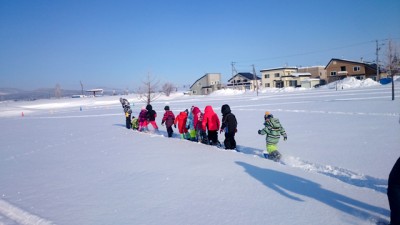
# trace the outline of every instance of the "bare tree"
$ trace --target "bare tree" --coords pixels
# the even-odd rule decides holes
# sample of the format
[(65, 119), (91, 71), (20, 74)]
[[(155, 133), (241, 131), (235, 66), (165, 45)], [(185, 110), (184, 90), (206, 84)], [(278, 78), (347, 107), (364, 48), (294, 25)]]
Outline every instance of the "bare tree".
[(159, 81), (152, 77), (148, 74), (146, 80), (144, 81), (142, 81), (142, 86), (139, 87), (136, 93), (138, 94), (138, 99), (149, 104), (160, 96), (160, 92), (158, 92)]
[(396, 46), (394, 44), (391, 39), (388, 43), (387, 56), (387, 69), (388, 75), (391, 75), (392, 81), (392, 100), (396, 99), (395, 98), (394, 87), (394, 76), (398, 73), (400, 72), (400, 61)]
[(176, 87), (171, 83), (168, 82), (166, 83), (162, 86), (162, 91), (167, 97), (176, 90)]
[(61, 98), (62, 97), (62, 93), (61, 86), (58, 84), (56, 84), (55, 91), (55, 97), (57, 98)]

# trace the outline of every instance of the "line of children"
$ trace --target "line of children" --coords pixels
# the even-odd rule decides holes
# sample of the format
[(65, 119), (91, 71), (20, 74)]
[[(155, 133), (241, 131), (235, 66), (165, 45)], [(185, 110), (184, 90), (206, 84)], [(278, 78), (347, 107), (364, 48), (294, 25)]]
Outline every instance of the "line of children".
[[(168, 137), (172, 137), (173, 133), (172, 125), (177, 129), (177, 125), (182, 140), (185, 139), (211, 145), (221, 146), (221, 145), (218, 139), (218, 130), (225, 133), (224, 147), (229, 150), (237, 148), (235, 137), (237, 130), (237, 121), (235, 115), (232, 113), (229, 105), (225, 104), (221, 107), (222, 119), (222, 124), (210, 104), (206, 106), (203, 114), (197, 106), (191, 106), (190, 113), (188, 109), (181, 112), (176, 117), (168, 105), (164, 107), (165, 112), (161, 123), (162, 127), (165, 123), (167, 129)], [(261, 135), (266, 135), (266, 149), (263, 153), (264, 157), (276, 161), (280, 161), (281, 155), (277, 146), (281, 135), (283, 136), (285, 141), (287, 140), (287, 135), (285, 130), (280, 123), (278, 119), (273, 117), (271, 113), (267, 111), (264, 116), (264, 128), (257, 131)], [(155, 121), (157, 115), (150, 104), (142, 108), (137, 119), (132, 115), (132, 128), (144, 132), (148, 131), (148, 124), (151, 123), (155, 131), (158, 131), (158, 127)], [(126, 107), (126, 101), (120, 99), (126, 113), (132, 113), (129, 107)]]

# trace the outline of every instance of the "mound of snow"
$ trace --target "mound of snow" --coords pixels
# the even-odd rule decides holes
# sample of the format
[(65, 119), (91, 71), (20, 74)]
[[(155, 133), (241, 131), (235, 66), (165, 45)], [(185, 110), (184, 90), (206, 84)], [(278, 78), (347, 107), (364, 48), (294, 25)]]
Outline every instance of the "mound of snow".
[(345, 79), (333, 82), (323, 86), (320, 87), (323, 88), (333, 89), (337, 87), (339, 89), (348, 89), (353, 88), (368, 87), (381, 85), (380, 83), (373, 80), (369, 78), (364, 80), (359, 80), (353, 77), (347, 77)]
[(245, 91), (244, 90), (228, 89), (224, 89), (216, 91), (215, 91), (210, 94), (210, 96), (223, 96), (240, 95), (245, 93)]

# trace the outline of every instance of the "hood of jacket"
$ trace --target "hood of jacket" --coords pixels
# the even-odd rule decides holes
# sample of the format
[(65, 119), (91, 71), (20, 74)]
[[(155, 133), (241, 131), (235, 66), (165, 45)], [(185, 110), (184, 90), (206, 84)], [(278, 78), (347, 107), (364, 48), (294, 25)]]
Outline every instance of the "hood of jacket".
[(150, 104), (146, 106), (146, 108), (148, 111), (152, 110), (152, 106)]
[(212, 106), (209, 105), (205, 107), (205, 111), (204, 112), (208, 114), (209, 113), (214, 113), (214, 111), (212, 107)]
[(229, 105), (225, 104), (221, 107), (221, 112), (223, 115), (227, 115), (227, 114), (231, 113), (231, 109), (230, 109)]

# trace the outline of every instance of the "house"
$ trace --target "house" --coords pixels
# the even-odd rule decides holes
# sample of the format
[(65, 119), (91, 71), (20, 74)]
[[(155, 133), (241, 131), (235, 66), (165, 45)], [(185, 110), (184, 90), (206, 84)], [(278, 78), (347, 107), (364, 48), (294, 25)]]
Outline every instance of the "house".
[[(272, 87), (279, 88), (290, 86), (295, 86), (298, 84), (297, 83), (294, 85), (294, 81), (290, 81), (293, 80), (287, 77), (294, 73), (297, 73), (298, 69), (297, 67), (280, 67), (282, 68), (277, 68), (267, 69), (261, 70), (261, 79), (262, 87)], [(286, 86), (285, 85), (286, 82)]]
[(255, 90), (259, 87), (261, 87), (261, 78), (251, 73), (242, 72), (235, 75), (230, 79), (228, 81), (227, 87), (243, 90)]
[(298, 72), (301, 73), (310, 73), (311, 75), (311, 80), (312, 78), (316, 78), (320, 79), (320, 84), (322, 85), (326, 84), (327, 80), (327, 72), (326, 74), (325, 66), (312, 66), (308, 67), (302, 67), (298, 68)]
[(194, 82), (194, 83), (190, 88), (191, 94), (196, 95), (206, 95), (211, 93), (214, 91), (221, 89), (221, 74), (219, 73), (208, 73), (203, 76)]
[(310, 88), (317, 87), (321, 84), (321, 80), (318, 78), (308, 78), (301, 81), (301, 87), (304, 88)]
[(305, 80), (309, 80), (311, 77), (311, 73), (301, 73), (295, 72), (297, 73), (292, 73), (289, 75), (282, 76), (283, 87), (300, 87), (303, 81)]
[(362, 80), (370, 78), (376, 81), (380, 79), (377, 74), (377, 68), (376, 64), (368, 64), (366, 63), (332, 58), (329, 62), (325, 68), (327, 75), (328, 83), (348, 77), (354, 77), (357, 79)]

